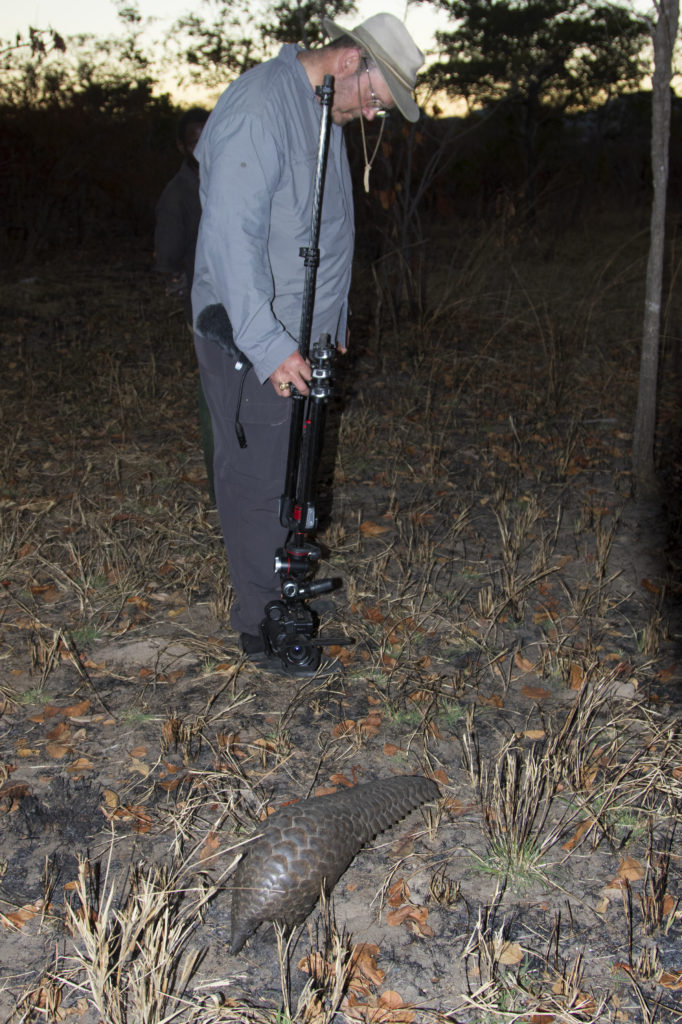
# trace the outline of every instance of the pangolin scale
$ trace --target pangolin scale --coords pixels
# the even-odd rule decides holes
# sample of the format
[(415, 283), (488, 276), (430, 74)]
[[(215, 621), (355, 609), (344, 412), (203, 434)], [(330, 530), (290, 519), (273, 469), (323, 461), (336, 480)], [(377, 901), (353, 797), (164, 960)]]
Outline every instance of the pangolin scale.
[(231, 953), (239, 952), (247, 939), (263, 921), (277, 921), (290, 929), (303, 922), (310, 913), (320, 895), (322, 882), (328, 894), (364, 844), (393, 825), (415, 808), (441, 796), (436, 782), (421, 776), (398, 776), (356, 786), (331, 794), (298, 802), (281, 808), (268, 818), (249, 845), (235, 872), (231, 914)]

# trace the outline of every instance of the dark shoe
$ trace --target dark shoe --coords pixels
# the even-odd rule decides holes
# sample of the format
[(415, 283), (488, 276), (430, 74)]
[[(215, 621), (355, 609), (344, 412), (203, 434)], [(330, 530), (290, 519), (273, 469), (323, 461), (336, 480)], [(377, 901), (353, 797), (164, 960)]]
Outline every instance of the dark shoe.
[(250, 660), (260, 662), (267, 659), (263, 637), (259, 634), (255, 635), (247, 633), (240, 633), (239, 644), (240, 649)]

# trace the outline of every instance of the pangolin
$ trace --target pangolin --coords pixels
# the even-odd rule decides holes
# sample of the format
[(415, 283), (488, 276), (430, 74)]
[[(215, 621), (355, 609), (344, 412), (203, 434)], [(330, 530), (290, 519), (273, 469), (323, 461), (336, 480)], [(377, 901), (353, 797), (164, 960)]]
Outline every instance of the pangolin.
[(327, 795), (302, 801), (282, 807), (266, 820), (249, 845), (235, 872), (231, 914), (231, 948), (233, 954), (239, 952), (247, 939), (263, 921), (277, 921), (290, 929), (304, 921), (320, 896), (322, 883), (327, 895), (364, 844), (396, 823), (413, 809), (440, 796), (438, 784), (422, 776), (397, 776), (356, 786)]

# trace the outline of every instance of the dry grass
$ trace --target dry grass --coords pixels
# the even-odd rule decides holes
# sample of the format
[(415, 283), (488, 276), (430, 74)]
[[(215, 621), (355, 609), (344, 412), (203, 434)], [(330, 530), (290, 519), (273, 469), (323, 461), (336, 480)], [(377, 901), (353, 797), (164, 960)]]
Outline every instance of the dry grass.
[[(194, 366), (181, 320), (140, 272), (80, 266), (72, 291), (62, 285), (60, 268), (44, 268), (24, 318), (25, 287), (4, 285), (0, 576), (2, 582), (1, 656), (8, 669), (0, 688), (12, 755), (0, 773), (0, 816), (16, 822), (23, 797), (6, 790), (22, 757), (53, 771), (34, 721), (55, 701), (88, 701), (90, 710), (66, 719), (62, 777), (81, 757), (92, 759), (85, 777), (99, 783), (111, 833), (99, 831), (93, 850), (78, 848), (78, 874), (61, 897), (57, 870), (44, 871), (41, 928), (69, 927), (70, 937), (14, 998), (13, 1022), (64, 1020), (78, 1011), (85, 1023), (254, 1021), (254, 1023), (561, 1021), (567, 1024), (679, 1020), (674, 991), (660, 980), (680, 970), (680, 709), (668, 701), (661, 685), (676, 669), (671, 643), (677, 630), (665, 598), (678, 585), (642, 561), (629, 522), (629, 434), (634, 389), (636, 287), (641, 273), (641, 241), (623, 237), (619, 246), (566, 237), (565, 262), (546, 260), (538, 238), (519, 248), (495, 232), (475, 245), (463, 238), (448, 271), (431, 277), (431, 308), (414, 328), (395, 323), (375, 349), (365, 321), (381, 317), (382, 295), (357, 296), (359, 353), (351, 370), (341, 370), (346, 408), (338, 424), (331, 520), (321, 539), (329, 547), (329, 574), (343, 576), (344, 587), (327, 619), (356, 639), (343, 675), (286, 689), (271, 685), (246, 665), (224, 623), (232, 598), (215, 512), (208, 506), (194, 417)], [(392, 866), (381, 869), (391, 838), (376, 845), (371, 861), (379, 933), (393, 942), (386, 975), (358, 964), (368, 952), (324, 900), (316, 921), (289, 938), (268, 936), (235, 963), (214, 946), (223, 942), (230, 869), (257, 822), (283, 800), (309, 796), (318, 786), (397, 772), (430, 772), (441, 783), (444, 801), (395, 845)], [(414, 887), (399, 910), (413, 909), (411, 931), (387, 923), (395, 882)], [(18, 914), (25, 905), (16, 881), (3, 890), (1, 914)], [(663, 417), (674, 423), (673, 384), (662, 391)], [(403, 1005), (380, 1001), (394, 987), (410, 996)], [(95, 740), (107, 721), (115, 722), (113, 738)], [(337, 915), (355, 890), (338, 889)], [(0, 983), (13, 994), (20, 984), (6, 975)], [(2, 835), (11, 876), (9, 828)]]

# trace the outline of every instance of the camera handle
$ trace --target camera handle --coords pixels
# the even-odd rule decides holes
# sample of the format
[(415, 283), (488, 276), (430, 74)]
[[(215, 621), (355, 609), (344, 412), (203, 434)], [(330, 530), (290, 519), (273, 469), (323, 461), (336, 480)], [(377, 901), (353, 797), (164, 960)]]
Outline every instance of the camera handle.
[(310, 360), (312, 374), (308, 397), (291, 388), (291, 414), (285, 484), (279, 507), (280, 522), (289, 532), (285, 545), (275, 553), (275, 571), (281, 579), (281, 599), (267, 604), (261, 630), (268, 654), (280, 658), (285, 668), (315, 669), (319, 664), (322, 645), (353, 643), (346, 637), (316, 637), (317, 617), (305, 600), (341, 587), (341, 580), (336, 578), (316, 581), (312, 579), (321, 555), (320, 548), (307, 536), (318, 526), (315, 501), (317, 469), (323, 441), (327, 407), (332, 387), (332, 368), (335, 351), (329, 335), (322, 335), (310, 352), (310, 347), (317, 273), (320, 258), (319, 241), (321, 212), (329, 141), (334, 78), (326, 74), (321, 85), (316, 90), (322, 109), (314, 186), (309, 245), (299, 249), (306, 269), (299, 336), (299, 351), (302, 357)]

